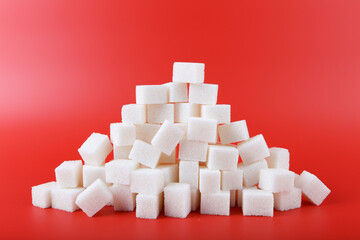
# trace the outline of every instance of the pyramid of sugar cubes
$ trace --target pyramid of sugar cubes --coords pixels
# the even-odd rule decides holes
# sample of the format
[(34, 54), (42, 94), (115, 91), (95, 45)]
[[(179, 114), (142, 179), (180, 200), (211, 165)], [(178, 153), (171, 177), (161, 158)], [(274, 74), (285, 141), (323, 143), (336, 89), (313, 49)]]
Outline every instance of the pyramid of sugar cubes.
[[(72, 212), (80, 209), (90, 218), (106, 206), (112, 206), (115, 211), (136, 211), (136, 218), (156, 219), (162, 211), (166, 217), (186, 218), (190, 212), (200, 208), (200, 214), (219, 215), (230, 215), (230, 207), (240, 207), (244, 216), (274, 216), (274, 210), (283, 211), (300, 208), (303, 197), (318, 207), (331, 191), (315, 175), (305, 171), (298, 175), (289, 170), (289, 152), (286, 148), (273, 147), (269, 148), (262, 134), (250, 137), (245, 120), (231, 121), (231, 106), (226, 104), (217, 104), (218, 85), (204, 83), (205, 63), (195, 63), (175, 62), (173, 66), (173, 77), (171, 82), (160, 85), (146, 85), (136, 86), (136, 104), (122, 105), (121, 114), (122, 121), (110, 124), (110, 138), (106, 135), (93, 132), (78, 150), (82, 160), (64, 161), (55, 170), (55, 181), (32, 187), (32, 205), (42, 208), (52, 208)], [(112, 151), (114, 160), (104, 162)]]

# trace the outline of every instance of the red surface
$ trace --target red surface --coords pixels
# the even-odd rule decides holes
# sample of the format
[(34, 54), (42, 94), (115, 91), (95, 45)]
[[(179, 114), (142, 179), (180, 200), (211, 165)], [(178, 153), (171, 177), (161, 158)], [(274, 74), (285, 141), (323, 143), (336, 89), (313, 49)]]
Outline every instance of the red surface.
[[(147, 237), (185, 239), (191, 237), (206, 239), (220, 237), (275, 239), (320, 239), (359, 238), (359, 172), (360, 103), (360, 2), (356, 0), (326, 1), (315, 0), (229, 1), (80, 1), (74, 0), (30, 1), (2, 0), (0, 4), (0, 131), (1, 160), (0, 175), (1, 192), (0, 203), (1, 209), (0, 238), (42, 239), (70, 237), (96, 239), (101, 236), (143, 238)], [(192, 213), (184, 220), (161, 217), (155, 221), (136, 219), (134, 213), (115, 213), (108, 207), (92, 218), (79, 211), (73, 214), (51, 209), (39, 209), (31, 205), (30, 187), (54, 179), (54, 168), (64, 160), (79, 159), (77, 149), (92, 132), (109, 133), (109, 124), (120, 120), (121, 105), (135, 102), (135, 84), (160, 84), (171, 80), (173, 61), (206, 62), (206, 83), (219, 83), (219, 103), (232, 103), (232, 120), (246, 119), (251, 136), (262, 133), (270, 146), (287, 147), (291, 153), (291, 169), (298, 173), (305, 169), (317, 175), (333, 192), (319, 208), (306, 203), (301, 209), (285, 212), (275, 212), (275, 218), (243, 217), (239, 209), (232, 209), (230, 217), (208, 216)]]

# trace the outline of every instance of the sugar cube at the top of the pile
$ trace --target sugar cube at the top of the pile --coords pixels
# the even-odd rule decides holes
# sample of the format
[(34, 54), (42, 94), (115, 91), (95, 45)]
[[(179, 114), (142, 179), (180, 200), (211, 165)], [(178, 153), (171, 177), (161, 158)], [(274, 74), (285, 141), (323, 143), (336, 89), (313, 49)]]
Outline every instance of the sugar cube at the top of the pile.
[(174, 62), (173, 67), (173, 82), (195, 83), (204, 83), (204, 78), (205, 64), (203, 63), (180, 62), (179, 62)]

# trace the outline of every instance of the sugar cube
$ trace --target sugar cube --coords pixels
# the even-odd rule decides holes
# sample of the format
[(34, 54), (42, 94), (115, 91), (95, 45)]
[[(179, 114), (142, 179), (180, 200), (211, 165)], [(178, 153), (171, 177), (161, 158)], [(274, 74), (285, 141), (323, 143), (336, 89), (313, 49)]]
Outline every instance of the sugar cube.
[(128, 124), (145, 124), (146, 122), (146, 105), (140, 104), (129, 104), (127, 105), (123, 105), (121, 110), (122, 122)]
[(165, 216), (171, 217), (182, 218), (186, 218), (190, 212), (191, 210), (191, 192), (190, 185), (186, 183), (169, 183), (164, 189), (164, 212)]
[(31, 187), (32, 198), (32, 202), (33, 206), (36, 206), (42, 208), (47, 208), (51, 207), (51, 193), (52, 189), (54, 189), (58, 187), (58, 185), (57, 183), (53, 181), (54, 182), (50, 182)]
[(130, 179), (131, 192), (135, 193), (152, 194), (157, 194), (163, 191), (165, 184), (165, 175), (163, 171), (159, 169), (158, 169), (141, 168), (131, 172), (131, 181)]
[(136, 161), (119, 159), (120, 160), (113, 160), (105, 164), (106, 178), (106, 182), (110, 183), (128, 185), (130, 184), (130, 176), (131, 172), (139, 167), (139, 165)]
[(216, 119), (218, 124), (228, 124), (230, 123), (231, 113), (231, 106), (229, 105), (224, 104), (221, 104), (217, 105), (202, 105), (201, 110), (201, 117), (205, 118), (209, 118)]
[(191, 187), (191, 211), (195, 211), (199, 208), (200, 204), (200, 193), (198, 188)]
[(166, 155), (167, 154), (161, 153), (161, 155), (159, 160), (159, 164), (168, 163), (176, 163), (176, 156), (177, 152), (176, 147), (173, 152), (172, 152), (170, 156)]
[(80, 193), (84, 191), (84, 188), (53, 188), (51, 192), (51, 207), (55, 209), (61, 210), (69, 212), (73, 212), (79, 209), (79, 208), (75, 202), (77, 197)]
[(192, 83), (203, 83), (204, 81), (204, 73), (205, 65), (204, 63), (200, 63), (180, 62), (174, 62), (173, 67), (173, 76), (172, 80), (173, 82)]
[(260, 134), (238, 144), (238, 150), (241, 158), (244, 164), (249, 164), (258, 161), (267, 157), (270, 156), (270, 153), (267, 145), (262, 134)]
[(114, 159), (129, 159), (129, 155), (133, 146), (119, 146), (113, 145), (113, 155)]
[(217, 103), (218, 89), (218, 85), (216, 84), (190, 84), (189, 89), (189, 102), (192, 103), (214, 105)]
[(100, 166), (84, 165), (83, 168), (83, 186), (86, 188), (92, 184), (92, 183), (98, 179), (100, 179), (105, 182), (106, 181), (105, 174), (105, 168), (104, 166)]
[(260, 170), (259, 181), (259, 188), (260, 188), (267, 191), (275, 193), (282, 192), (287, 191), (285, 192), (292, 191), (294, 187), (294, 173), (290, 171), (283, 169), (278, 168), (280, 169), (268, 168), (270, 169), (262, 169)]
[(233, 190), (242, 189), (243, 185), (243, 172), (240, 168), (236, 168), (235, 170), (226, 171), (222, 171), (221, 174), (221, 181), (222, 185), (221, 189), (224, 190)]
[(273, 194), (264, 190), (250, 189), (244, 189), (242, 193), (242, 207), (243, 215), (246, 216), (264, 216), (273, 217), (274, 201), (274, 199)]
[(82, 161), (80, 160), (77, 160), (73, 161), (65, 161), (58, 166), (55, 170), (56, 180), (60, 187), (65, 188), (75, 188), (81, 186), (82, 186)]
[(155, 147), (151, 145), (140, 140), (136, 140), (134, 143), (133, 147), (129, 155), (129, 158), (142, 164), (151, 168), (155, 168), (157, 165), (159, 161), (161, 155), (161, 151)]
[(235, 207), (237, 202), (236, 201), (237, 194), (237, 190), (230, 190), (230, 207)]
[(234, 147), (215, 145), (211, 145), (208, 149), (208, 159), (207, 166), (209, 169), (230, 170), (234, 170), (237, 168), (238, 158), (238, 152), (236, 148)]
[(168, 102), (172, 103), (181, 102), (187, 102), (188, 100), (188, 92), (187, 85), (186, 83), (174, 82), (170, 82), (163, 85), (167, 86), (168, 99)]
[(114, 211), (133, 211), (135, 208), (136, 204), (135, 199), (136, 201), (136, 195), (135, 193), (131, 193), (129, 185), (117, 184), (113, 184), (113, 185), (109, 187), (109, 188), (113, 195), (113, 201)]
[(136, 86), (136, 103), (139, 104), (166, 104), (167, 102), (167, 86), (165, 85), (140, 85)]
[(200, 104), (190, 103), (175, 103), (174, 106), (174, 118), (176, 123), (187, 123), (189, 118), (192, 117), (201, 117), (201, 106)]
[(141, 140), (145, 142), (150, 144), (152, 139), (160, 128), (162, 126), (159, 124), (136, 124), (136, 138), (137, 140)]
[(199, 170), (199, 162), (189, 161), (180, 160), (179, 167), (179, 182), (182, 183), (186, 183), (190, 184), (191, 187), (198, 188)]
[(153, 194), (138, 194), (136, 197), (136, 217), (138, 218), (151, 219), (156, 219), (162, 210), (163, 209), (164, 195), (162, 191), (161, 193), (152, 195)]
[(292, 191), (286, 192), (284, 192), (274, 193), (274, 208), (279, 211), (285, 211), (293, 209), (300, 208), (301, 206), (301, 189), (295, 187)]
[(202, 162), (206, 162), (207, 156), (208, 143), (204, 142), (197, 141), (193, 141), (186, 139), (184, 139), (180, 141), (179, 148), (179, 159), (184, 160), (197, 161)]
[(200, 212), (201, 214), (216, 215), (222, 215), (229, 216), (230, 212), (230, 191), (217, 191), (219, 192), (209, 193), (201, 193), (201, 197)]
[(170, 121), (165, 120), (163, 124), (155, 135), (151, 142), (152, 145), (156, 147), (160, 150), (167, 155), (171, 155), (171, 154), (174, 150), (182, 138), (184, 134), (184, 132), (179, 128), (172, 123), (168, 122)]
[(266, 158), (267, 163), (269, 168), (278, 168), (289, 169), (289, 151), (286, 149), (282, 148), (272, 147), (273, 148), (269, 148), (270, 156)]
[(237, 205), (238, 207), (242, 207), (242, 193), (244, 189), (257, 189), (257, 187), (255, 186), (251, 187), (243, 187), (243, 189), (238, 189), (237, 192), (237, 199), (236, 197), (237, 201)]
[(260, 169), (266, 169), (267, 167), (267, 163), (265, 159), (259, 161), (246, 165), (245, 165), (242, 163), (239, 164), (240, 169), (243, 170), (243, 171), (244, 180), (243, 178), (244, 186), (249, 187), (258, 184), (259, 180)]
[(219, 192), (220, 190), (221, 175), (220, 170), (214, 170), (201, 167), (199, 173), (199, 189), (201, 193), (210, 193)]
[(133, 145), (134, 142), (136, 138), (136, 133), (135, 126), (134, 124), (116, 123), (111, 123), (110, 126), (110, 138), (112, 143), (117, 146), (128, 146)]
[(188, 124), (187, 139), (189, 140), (206, 142), (211, 143), (216, 143), (217, 141), (217, 121), (214, 119), (204, 118), (192, 117), (188, 119)]
[(179, 165), (177, 164), (160, 164), (162, 165), (158, 165), (157, 168), (158, 169), (162, 170), (164, 174), (165, 185), (166, 185), (172, 182), (179, 182)]
[(249, 135), (246, 122), (245, 120), (241, 120), (243, 121), (238, 121), (226, 124), (221, 125), (220, 124), (218, 128), (219, 132), (219, 135), (221, 143), (225, 144), (234, 143), (241, 141), (247, 140), (249, 139)]
[(112, 150), (112, 146), (108, 136), (103, 134), (96, 133), (92, 133), (90, 136), (82, 145), (78, 150), (79, 153), (86, 164), (99, 166), (104, 164), (105, 160), (108, 155)]
[(174, 124), (178, 127), (182, 130), (183, 130), (184, 134), (183, 138), (184, 140), (187, 136), (187, 127), (188, 129), (187, 123), (176, 123)]
[(147, 122), (150, 123), (154, 124), (159, 123), (164, 123), (166, 119), (167, 120), (173, 123), (174, 123), (174, 104), (150, 104), (152, 105), (147, 105)]

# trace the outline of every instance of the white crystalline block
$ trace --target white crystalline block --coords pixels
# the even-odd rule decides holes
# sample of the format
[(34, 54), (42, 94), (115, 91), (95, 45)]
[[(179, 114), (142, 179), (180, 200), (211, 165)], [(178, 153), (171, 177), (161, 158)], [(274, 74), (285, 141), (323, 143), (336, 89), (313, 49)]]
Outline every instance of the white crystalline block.
[(176, 152), (177, 154), (176, 147), (173, 152), (172, 152), (170, 156), (166, 155), (167, 154), (161, 153), (161, 155), (159, 160), (159, 164), (168, 163), (176, 163)]
[(245, 120), (241, 120), (243, 121), (238, 121), (227, 124), (221, 125), (218, 127), (220, 140), (222, 144), (226, 144), (235, 143), (241, 141), (247, 140), (249, 139), (249, 135), (246, 122)]
[(140, 104), (129, 104), (127, 105), (123, 105), (122, 108), (121, 112), (122, 118), (122, 122), (128, 124), (145, 124), (146, 122), (146, 105)]
[(273, 217), (274, 202), (274, 198), (272, 193), (262, 190), (248, 189), (244, 189), (242, 193), (242, 207), (243, 215), (246, 216), (264, 216)]
[(163, 191), (165, 184), (165, 175), (163, 171), (159, 169), (154, 169), (142, 168), (134, 171), (132, 171), (131, 176), (130, 184), (131, 188), (131, 192), (135, 193), (150, 194), (157, 194)]
[(200, 204), (200, 193), (198, 188), (191, 187), (191, 211), (195, 211), (199, 208)]
[(214, 105), (217, 103), (218, 89), (218, 85), (216, 84), (190, 84), (189, 89), (189, 103), (193, 103), (210, 105)]
[(160, 164), (162, 165), (158, 165), (157, 168), (158, 169), (162, 170), (164, 174), (165, 185), (166, 185), (172, 182), (179, 182), (179, 165), (177, 164)]
[(283, 169), (276, 169), (272, 168), (274, 169), (262, 169), (260, 170), (259, 181), (259, 188), (263, 189), (264, 190), (275, 193), (287, 191), (292, 191), (294, 187), (294, 173), (290, 171)]
[(184, 140), (187, 136), (187, 130), (188, 128), (187, 123), (175, 123), (176, 126), (180, 128), (180, 129), (184, 131), (184, 135), (183, 138)]
[(204, 142), (197, 141), (193, 141), (186, 139), (184, 139), (180, 141), (179, 148), (179, 159), (184, 160), (197, 161), (202, 162), (206, 162), (207, 157), (207, 153), (208, 143)]
[(164, 153), (169, 156), (175, 149), (177, 145), (180, 141), (184, 135), (184, 132), (179, 128), (172, 123), (168, 122), (170, 121), (165, 120), (165, 121), (158, 131), (154, 137), (151, 142), (152, 145), (156, 147)]
[(242, 207), (242, 193), (244, 189), (257, 189), (257, 187), (255, 186), (251, 187), (245, 187), (242, 189), (238, 189), (237, 192), (237, 205), (238, 207)]
[(112, 143), (117, 146), (128, 146), (133, 145), (134, 142), (136, 138), (136, 134), (135, 125), (133, 124), (115, 123), (111, 123), (110, 126), (110, 138)]
[(301, 206), (301, 189), (297, 188), (294, 188), (292, 191), (288, 192), (284, 192), (274, 193), (274, 208), (279, 211), (285, 211), (293, 209), (300, 208)]
[(161, 193), (153, 195), (149, 194), (138, 194), (136, 197), (136, 218), (152, 219), (156, 219), (163, 208), (164, 196), (163, 192), (161, 192)]
[(211, 145), (208, 150), (208, 157), (207, 166), (209, 169), (228, 170), (234, 170), (237, 168), (238, 158), (238, 152), (236, 148), (227, 146)]
[(229, 105), (224, 104), (221, 104), (217, 105), (202, 105), (201, 110), (201, 117), (205, 118), (209, 118), (216, 119), (218, 124), (228, 124), (230, 123), (231, 113), (231, 106)]
[(84, 191), (84, 188), (56, 188), (51, 191), (51, 204), (52, 208), (61, 210), (69, 212), (73, 212), (79, 209), (79, 208), (76, 203), (76, 199), (79, 194)]
[(77, 187), (82, 186), (82, 161), (80, 160), (77, 160), (73, 161), (65, 161), (58, 166), (55, 170), (56, 180), (60, 187), (65, 188), (73, 188)]
[(141, 140), (145, 142), (150, 144), (151, 142), (151, 141), (160, 128), (162, 126), (159, 124), (136, 124), (136, 138), (137, 140)]
[(200, 168), (199, 173), (199, 189), (201, 193), (212, 193), (220, 191), (220, 189), (221, 175), (220, 170), (213, 170), (205, 168)]
[(119, 184), (128, 185), (130, 184), (130, 176), (131, 172), (139, 167), (138, 163), (132, 160), (124, 160), (120, 159), (118, 160), (113, 160), (105, 164), (106, 178), (106, 182), (109, 183)]
[(182, 218), (186, 218), (190, 212), (191, 210), (191, 189), (189, 184), (183, 183), (169, 183), (164, 189), (164, 212), (165, 216), (171, 217)]
[(156, 123), (160, 124), (165, 122), (165, 120), (169, 120), (167, 121), (174, 123), (174, 104), (152, 104), (147, 106), (147, 122), (149, 123), (156, 124)]
[(170, 82), (163, 85), (167, 86), (168, 99), (168, 102), (172, 103), (183, 102), (187, 102), (188, 100), (188, 88), (186, 83)]
[(243, 178), (244, 186), (249, 187), (255, 185), (259, 182), (259, 179), (260, 169), (266, 169), (267, 167), (267, 163), (265, 159), (258, 161), (248, 165), (245, 165), (242, 163), (239, 164), (240, 169), (243, 170), (243, 171), (244, 180)]
[(52, 189), (54, 189), (58, 187), (57, 183), (55, 182), (50, 182), (42, 184), (35, 186), (34, 185), (31, 189), (32, 197), (32, 202), (33, 206), (34, 206), (42, 208), (47, 208), (51, 207), (51, 193)]
[(84, 165), (83, 168), (83, 186), (86, 188), (92, 184), (92, 183), (98, 179), (100, 179), (105, 182), (106, 181), (105, 174), (105, 168), (104, 166), (100, 166)]
[(113, 148), (113, 153), (114, 159), (129, 159), (129, 155), (131, 150), (133, 146), (118, 146), (114, 145)]
[(217, 141), (217, 122), (215, 119), (201, 118), (193, 117), (188, 119), (188, 124), (187, 139), (189, 140), (205, 142), (212, 143), (216, 143)]
[(241, 158), (244, 164), (249, 164), (267, 157), (270, 156), (270, 153), (267, 145), (262, 134), (260, 134), (238, 144), (238, 150)]
[(109, 188), (113, 195), (113, 201), (114, 211), (133, 211), (135, 208), (136, 204), (135, 199), (136, 201), (136, 195), (135, 193), (131, 193), (129, 185), (115, 184), (109, 187)]
[(230, 190), (230, 207), (234, 207), (236, 206), (236, 202), (237, 190)]
[(310, 173), (306, 171), (303, 171), (296, 181), (295, 184), (296, 187), (301, 188), (302, 192), (306, 198), (316, 205), (319, 206), (323, 201), (330, 193), (331, 192), (329, 188), (320, 180), (315, 175)]
[(136, 104), (166, 104), (167, 102), (167, 86), (165, 85), (139, 85), (137, 86), (136, 87)]
[(105, 160), (108, 155), (112, 150), (112, 146), (108, 136), (103, 134), (96, 133), (92, 133), (90, 136), (82, 145), (78, 150), (79, 153), (86, 164), (99, 166), (104, 164)]
[(175, 103), (174, 106), (174, 114), (175, 122), (178, 123), (187, 123), (189, 118), (192, 117), (201, 117), (201, 105), (193, 103)]
[(219, 192), (209, 193), (201, 193), (201, 197), (200, 212), (201, 214), (216, 215), (222, 215), (229, 216), (230, 212), (230, 191), (217, 191)]
[(187, 161), (180, 160), (179, 169), (179, 182), (182, 183), (187, 183), (191, 186), (195, 188), (198, 188), (199, 170), (199, 162)]
[(243, 185), (243, 171), (239, 168), (234, 169), (236, 170), (226, 171), (222, 171), (222, 177), (221, 181), (222, 185), (222, 190), (233, 190), (242, 189)]
[(140, 140), (136, 140), (134, 143), (133, 147), (129, 155), (129, 158), (142, 164), (151, 168), (155, 168), (157, 165), (159, 161), (161, 155), (161, 151), (153, 146)]
[(269, 148), (270, 154), (270, 156), (266, 158), (267, 163), (269, 168), (281, 168), (289, 170), (289, 158), (290, 158), (288, 149), (273, 147), (271, 148)]
[(180, 62), (174, 62), (173, 67), (173, 76), (172, 80), (173, 82), (192, 83), (203, 83), (204, 81), (204, 73), (205, 65), (204, 63), (200, 63)]
[(76, 204), (85, 212), (87, 216), (91, 217), (97, 213), (99, 211), (111, 201), (113, 200), (113, 196), (112, 193), (109, 188), (101, 179), (98, 179), (82, 192), (79, 194), (76, 200)]

